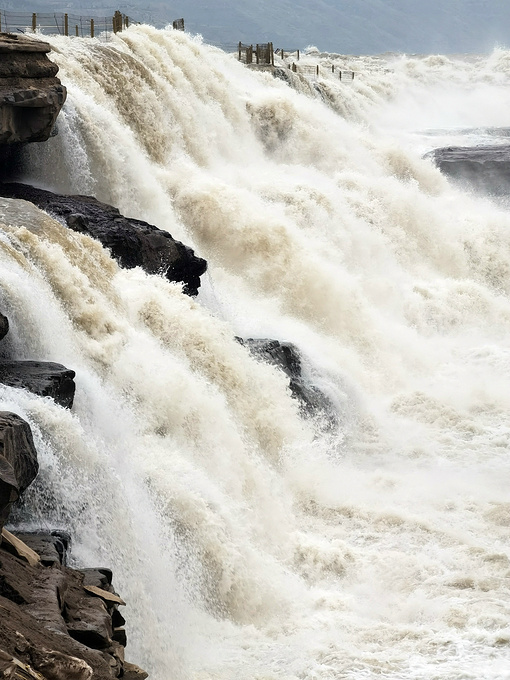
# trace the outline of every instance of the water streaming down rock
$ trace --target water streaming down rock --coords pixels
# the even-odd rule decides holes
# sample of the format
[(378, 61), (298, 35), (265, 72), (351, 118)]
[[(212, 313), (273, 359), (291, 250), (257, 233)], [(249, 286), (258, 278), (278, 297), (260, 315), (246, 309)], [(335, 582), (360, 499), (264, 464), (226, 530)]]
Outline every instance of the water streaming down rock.
[[(69, 93), (58, 136), (30, 152), (24, 181), (61, 192), (91, 193), (129, 215), (166, 229), (209, 261), (209, 278), (195, 302), (163, 278), (120, 269), (99, 244), (64, 227), (26, 202), (0, 200), (3, 312), (9, 317), (16, 358), (62, 362), (76, 371), (76, 396), (72, 412), (21, 390), (1, 386), (2, 409), (16, 411), (31, 424), (41, 459), (39, 481), (29, 493), (19, 521), (70, 530), (76, 562), (112, 566), (119, 591), (128, 602), (128, 653), (157, 680), (181, 678), (424, 678), (506, 678), (510, 654), (508, 619), (509, 524), (508, 483), (510, 215), (490, 202), (454, 189), (422, 154), (454, 135), (448, 130), (507, 125), (509, 54), (502, 51), (474, 62), (441, 58), (342, 59), (362, 75), (347, 86), (325, 72), (335, 55), (307, 56), (320, 61), (325, 71), (315, 84), (295, 77), (296, 91), (267, 74), (249, 72), (232, 58), (181, 33), (135, 26), (108, 44), (55, 38), (53, 55)], [(341, 426), (332, 433), (302, 419), (282, 372), (257, 360), (234, 336), (288, 340), (300, 349), (307, 374), (337, 406)], [(492, 97), (490, 115), (473, 105)]]

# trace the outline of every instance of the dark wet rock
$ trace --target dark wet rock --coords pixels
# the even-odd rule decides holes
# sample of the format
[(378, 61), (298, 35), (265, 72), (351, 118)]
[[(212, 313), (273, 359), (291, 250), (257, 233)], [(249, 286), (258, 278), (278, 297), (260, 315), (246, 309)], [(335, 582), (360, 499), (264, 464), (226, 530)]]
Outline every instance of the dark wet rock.
[(109, 592), (113, 592), (112, 583), (113, 574), (111, 570), (103, 567), (104, 568), (93, 568), (80, 569), (80, 571), (83, 575), (83, 582), (84, 586), (95, 586), (103, 589)]
[(23, 199), (31, 202), (40, 208), (64, 220), (71, 229), (95, 238), (111, 251), (113, 257), (125, 268), (141, 267), (150, 274), (162, 274), (171, 281), (184, 283), (184, 292), (196, 296), (200, 283), (200, 276), (206, 271), (207, 265), (205, 260), (196, 256), (191, 248), (176, 240), (167, 232), (140, 220), (124, 217), (116, 208), (98, 201), (92, 197), (59, 195), (23, 184), (12, 183), (0, 185), (0, 195), (9, 198)]
[(46, 565), (44, 559), (32, 565), (7, 550), (6, 541), (0, 547), (0, 636), (0, 674), (8, 669), (19, 669), (19, 674), (11, 677), (38, 678), (37, 673), (41, 673), (45, 680), (108, 680), (119, 677), (143, 680), (147, 673), (124, 661), (125, 632), (114, 625), (113, 615), (117, 606), (89, 593), (83, 583), (84, 573), (60, 565), (58, 561)]
[(510, 145), (497, 145), (493, 146), (459, 147), (449, 147), (437, 149), (426, 155), (433, 159), (441, 172), (457, 182), (480, 192), (496, 196), (505, 196), (510, 194)]
[(57, 117), (66, 99), (66, 90), (56, 76), (59, 68), (46, 57), (51, 49), (48, 43), (22, 36), (24, 35), (0, 34), (0, 145), (9, 145), (30, 142), (38, 142), (47, 140), (51, 134)]
[(35, 448), (29, 424), (16, 414), (10, 412), (2, 411), (0, 415), (0, 528), (4, 527), (12, 505), (35, 478), (38, 470), (37, 452)]
[(52, 397), (57, 403), (66, 408), (71, 408), (74, 400), (75, 388), (74, 378), (75, 372), (58, 363), (30, 361), (12, 361), (0, 360), (0, 383), (13, 387), (24, 388), (37, 395)]
[(17, 532), (17, 537), (39, 555), (41, 561), (44, 566), (51, 566), (54, 564), (66, 566), (67, 560), (67, 555), (70, 545), (70, 535), (63, 531), (58, 530), (51, 532)]
[(302, 361), (301, 356), (296, 346), (290, 343), (270, 339), (236, 338), (240, 343), (248, 348), (252, 354), (269, 363), (281, 369), (289, 377), (289, 387), (293, 396), (300, 401), (302, 414), (306, 416), (316, 416), (325, 417), (331, 426), (336, 425), (337, 418), (334, 406), (328, 397), (317, 387), (305, 380), (302, 370)]
[(7, 317), (0, 313), (0, 340), (4, 338), (7, 334), (9, 330), (9, 322)]

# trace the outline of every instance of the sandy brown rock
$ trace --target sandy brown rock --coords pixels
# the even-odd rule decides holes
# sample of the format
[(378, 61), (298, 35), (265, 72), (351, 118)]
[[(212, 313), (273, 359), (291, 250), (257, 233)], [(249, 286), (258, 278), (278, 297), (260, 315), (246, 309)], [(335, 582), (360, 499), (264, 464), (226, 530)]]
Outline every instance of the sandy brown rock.
[(59, 68), (46, 56), (50, 50), (49, 44), (26, 36), (0, 33), (0, 145), (9, 145), (28, 142), (44, 141), (49, 138), (58, 115), (66, 99), (66, 90), (56, 76)]

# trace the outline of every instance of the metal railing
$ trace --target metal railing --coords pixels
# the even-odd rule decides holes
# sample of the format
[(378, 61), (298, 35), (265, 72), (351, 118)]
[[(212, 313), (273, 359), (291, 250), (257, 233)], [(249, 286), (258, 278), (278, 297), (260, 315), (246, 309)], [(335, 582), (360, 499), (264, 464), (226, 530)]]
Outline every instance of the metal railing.
[[(323, 71), (329, 71), (329, 68), (319, 66), (318, 64), (314, 65), (309, 64), (305, 65), (302, 64), (298, 65), (294, 62), (288, 64), (288, 68), (294, 72), (308, 77), (319, 77)], [(355, 76), (355, 71), (343, 71), (340, 69), (335, 69), (335, 65), (331, 65), (331, 72), (338, 74), (339, 79), (344, 81), (348, 80), (353, 81)]]
[(19, 33), (37, 33), (45, 35), (53, 35), (58, 34), (67, 36), (92, 37), (108, 38), (112, 33), (116, 33), (128, 27), (131, 23), (128, 16), (117, 10), (113, 16), (105, 17), (85, 17), (77, 15), (59, 12), (47, 12), (25, 13), (14, 11), (0, 10), (0, 32)]
[(270, 65), (274, 66), (274, 54), (273, 43), (256, 44), (255, 49), (251, 43), (251, 45), (247, 45), (240, 42), (238, 44), (238, 60), (248, 64), (253, 64), (255, 59), (255, 63), (258, 65)]

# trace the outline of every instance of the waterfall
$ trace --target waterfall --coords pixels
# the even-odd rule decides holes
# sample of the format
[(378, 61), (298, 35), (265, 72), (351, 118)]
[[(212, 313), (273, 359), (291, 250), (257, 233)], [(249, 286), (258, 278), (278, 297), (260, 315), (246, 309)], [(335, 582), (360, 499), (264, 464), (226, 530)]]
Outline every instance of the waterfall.
[[(245, 67), (229, 55), (181, 32), (135, 25), (108, 42), (52, 37), (52, 54), (69, 95), (55, 137), (26, 151), (24, 181), (53, 191), (91, 194), (118, 207), (123, 214), (153, 223), (194, 248), (210, 264), (197, 300), (184, 295), (179, 285), (135, 269), (122, 271), (99, 244), (24, 202), (0, 198), (1, 311), (9, 317), (11, 352), (18, 358), (58, 361), (76, 371), (76, 400), (71, 412), (22, 390), (0, 386), (3, 405), (31, 423), (42, 469), (18, 516), (24, 524), (70, 530), (75, 564), (111, 566), (117, 588), (127, 602), (128, 658), (149, 671), (153, 680), (354, 679), (375, 677), (503, 680), (509, 663), (508, 590), (510, 506), (508, 496), (510, 309), (510, 213), (502, 206), (450, 184), (423, 154), (463, 135), (469, 145), (506, 124), (509, 100), (510, 53), (498, 50), (486, 58), (408, 57), (346, 57), (308, 52), (302, 63), (319, 63), (320, 75), (314, 82), (297, 73), (288, 82)], [(324, 391), (339, 413), (337, 428), (303, 417), (283, 372), (252, 355), (235, 337), (289, 340), (300, 350), (306, 379)], [(352, 82), (341, 81), (330, 66), (357, 72)]]

